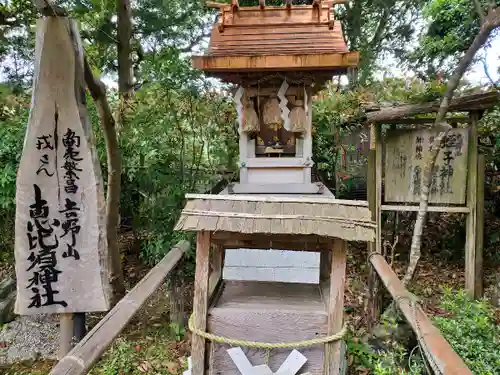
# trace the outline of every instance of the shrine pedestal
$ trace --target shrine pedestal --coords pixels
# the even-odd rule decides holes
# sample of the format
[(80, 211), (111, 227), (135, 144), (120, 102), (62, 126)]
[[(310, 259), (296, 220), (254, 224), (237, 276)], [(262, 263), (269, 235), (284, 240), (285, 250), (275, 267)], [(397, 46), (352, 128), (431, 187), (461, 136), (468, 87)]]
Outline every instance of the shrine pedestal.
[[(214, 334), (230, 338), (272, 343), (293, 342), (318, 338), (327, 336), (328, 326), (328, 320), (327, 301), (323, 298), (324, 293), (319, 285), (297, 284), (267, 282), (225, 281), (223, 290), (220, 296), (209, 309), (207, 324), (208, 332)], [(209, 374), (216, 375), (242, 375), (227, 350), (232, 346), (224, 344), (211, 343), (213, 346), (209, 352)], [(298, 373), (302, 374), (308, 372), (312, 375), (324, 375), (325, 344), (318, 344), (313, 346), (297, 349), (307, 360)], [(294, 349), (270, 349), (269, 354), (269, 360), (267, 364), (273, 373), (277, 371)], [(264, 349), (247, 348), (241, 345), (242, 351), (253, 366), (266, 364), (268, 350)]]

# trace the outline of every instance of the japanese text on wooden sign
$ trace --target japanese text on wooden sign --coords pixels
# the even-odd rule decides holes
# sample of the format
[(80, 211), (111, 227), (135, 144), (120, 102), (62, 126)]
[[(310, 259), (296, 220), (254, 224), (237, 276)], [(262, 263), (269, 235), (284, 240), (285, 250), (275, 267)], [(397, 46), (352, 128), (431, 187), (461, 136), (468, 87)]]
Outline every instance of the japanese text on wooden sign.
[[(388, 132), (385, 145), (385, 202), (415, 203), (419, 202), (420, 198), (425, 158), (437, 133), (426, 129), (408, 131), (394, 130)], [(442, 204), (466, 204), (466, 196), (468, 151), (468, 129), (459, 128), (451, 130), (441, 144), (441, 148), (434, 167), (430, 189), (429, 203)]]
[(105, 235), (103, 231), (101, 206), (103, 199), (100, 195), (99, 184), (92, 155), (92, 146), (88, 144), (75, 96), (75, 55), (64, 19), (39, 20), (37, 33), (44, 33), (44, 38), (37, 38), (36, 80), (33, 102), (24, 147), (17, 178), (15, 244), (17, 287), (16, 313), (25, 315), (48, 313), (102, 311), (108, 310), (106, 273), (102, 267), (102, 250), (105, 246)]

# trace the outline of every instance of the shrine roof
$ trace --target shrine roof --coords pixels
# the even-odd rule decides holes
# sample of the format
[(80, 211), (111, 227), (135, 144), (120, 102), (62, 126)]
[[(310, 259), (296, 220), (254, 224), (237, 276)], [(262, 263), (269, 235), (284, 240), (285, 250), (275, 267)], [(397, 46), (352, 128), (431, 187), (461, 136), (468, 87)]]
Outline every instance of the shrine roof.
[(176, 225), (175, 230), (194, 231), (230, 232), (244, 234), (301, 235), (306, 236), (311, 235), (329, 238), (338, 238), (350, 241), (365, 241), (369, 242), (374, 240), (376, 224), (371, 218), (371, 213), (365, 201), (346, 201), (324, 196), (274, 196), (227, 194), (212, 195), (188, 194), (186, 204)]
[(330, 71), (334, 74), (345, 74), (347, 68), (357, 66), (359, 59), (358, 52), (350, 52), (344, 39), (341, 23), (333, 18), (331, 4), (321, 4), (317, 6), (305, 5), (287, 7), (283, 6), (255, 7), (232, 7), (231, 5), (221, 6), (219, 20), (213, 26), (209, 47), (205, 55), (193, 57), (193, 66), (214, 75), (237, 71), (241, 72), (306, 70), (311, 71)]

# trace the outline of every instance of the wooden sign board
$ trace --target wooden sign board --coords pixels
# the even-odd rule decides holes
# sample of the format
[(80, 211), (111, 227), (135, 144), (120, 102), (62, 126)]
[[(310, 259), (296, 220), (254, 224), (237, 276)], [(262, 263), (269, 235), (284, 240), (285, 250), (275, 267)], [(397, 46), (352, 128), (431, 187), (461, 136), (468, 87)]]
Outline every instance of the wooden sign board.
[(15, 312), (22, 315), (45, 313), (59, 313), (105, 311), (109, 309), (108, 296), (109, 292), (106, 267), (106, 235), (104, 223), (104, 200), (100, 171), (88, 128), (80, 108), (81, 88), (75, 72), (82, 72), (80, 58), (76, 55), (69, 32), (69, 21), (63, 18), (49, 17), (38, 20), (35, 63), (35, 74), (32, 106), (17, 178), (15, 238), (15, 250), (17, 285), (17, 296)]
[[(389, 131), (386, 138), (385, 149), (385, 202), (416, 203), (420, 201), (422, 179), (424, 168), (425, 158), (434, 138), (439, 133), (424, 129), (410, 131), (394, 130)], [(429, 203), (440, 204), (466, 204), (468, 152), (469, 129), (451, 129), (443, 143), (434, 167), (429, 199)]]

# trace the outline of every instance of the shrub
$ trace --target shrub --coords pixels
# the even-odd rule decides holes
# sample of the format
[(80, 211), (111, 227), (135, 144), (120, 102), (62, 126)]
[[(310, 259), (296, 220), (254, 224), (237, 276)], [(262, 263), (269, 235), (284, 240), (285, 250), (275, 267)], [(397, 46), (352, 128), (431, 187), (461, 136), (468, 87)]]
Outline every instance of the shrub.
[(474, 374), (489, 375), (500, 374), (500, 332), (500, 327), (496, 322), (494, 308), (485, 300), (475, 301), (471, 300), (463, 290), (454, 293), (450, 288), (445, 288), (443, 297), (440, 305), (451, 314), (446, 317), (434, 317), (433, 320), (444, 336), (459, 356), (463, 359), (466, 364)]

